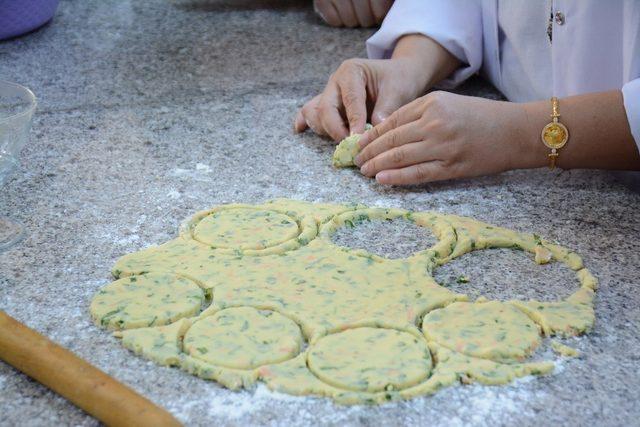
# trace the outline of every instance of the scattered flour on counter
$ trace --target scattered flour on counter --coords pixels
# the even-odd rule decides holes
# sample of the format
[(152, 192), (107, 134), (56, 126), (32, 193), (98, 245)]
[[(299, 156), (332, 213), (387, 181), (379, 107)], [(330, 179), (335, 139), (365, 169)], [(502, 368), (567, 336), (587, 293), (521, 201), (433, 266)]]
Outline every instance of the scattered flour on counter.
[(206, 164), (201, 163), (197, 163), (195, 168), (197, 171), (201, 171), (205, 173), (210, 173), (212, 170), (210, 166)]
[(171, 199), (178, 199), (181, 197), (181, 193), (179, 191), (175, 190), (172, 190), (167, 193), (167, 197)]
[(513, 416), (526, 414), (535, 417), (535, 410), (531, 407), (530, 402), (540, 402), (545, 400), (547, 394), (529, 390), (525, 387), (520, 386), (532, 382), (534, 376), (529, 376), (515, 380), (511, 385), (504, 387), (498, 387), (475, 385), (465, 389), (452, 389), (450, 396), (446, 397), (450, 407), (451, 401), (459, 401), (459, 410), (453, 418), (450, 412), (434, 419), (434, 424), (445, 424), (451, 426), (465, 426), (470, 425), (479, 426), (508, 425)]
[[(378, 406), (341, 406), (325, 399), (292, 396), (271, 391), (263, 384), (259, 384), (254, 390), (234, 392), (222, 390), (222, 396), (218, 393), (193, 400), (181, 398), (176, 399), (167, 407), (182, 421), (188, 424), (194, 413), (204, 412), (210, 421), (236, 425), (249, 425), (258, 424), (276, 427), (291, 425), (289, 420), (294, 419), (297, 426), (334, 425), (363, 425), (376, 424), (374, 420), (387, 419), (390, 413), (402, 411), (402, 424), (416, 424), (429, 415), (433, 425), (462, 426), (488, 426), (509, 424), (515, 417), (525, 414), (531, 417), (535, 416), (535, 406), (542, 404), (550, 398), (546, 392), (537, 390), (534, 377), (528, 376), (514, 381), (510, 386), (497, 387), (474, 385), (462, 388), (451, 388), (437, 395), (418, 398), (413, 400)], [(450, 410), (440, 411), (440, 407), (459, 407), (453, 416)], [(325, 414), (320, 420), (317, 414)]]
[(177, 167), (171, 170), (170, 175), (177, 178), (182, 178), (198, 182), (210, 182), (212, 178), (211, 178), (210, 174), (213, 170), (208, 165), (201, 163), (197, 163), (194, 169), (186, 169)]
[(132, 243), (137, 242), (140, 238), (137, 234), (133, 234), (128, 236), (118, 239), (116, 243), (119, 245), (126, 246)]
[(224, 399), (214, 399), (210, 402), (208, 414), (213, 417), (220, 417), (232, 420), (240, 418), (253, 413), (260, 412), (266, 407), (272, 407), (276, 401), (287, 402), (300, 402), (311, 399), (304, 397), (298, 397), (271, 391), (263, 384), (258, 384), (253, 393), (249, 392), (237, 392), (229, 393)]
[(565, 370), (565, 364), (570, 360), (568, 359), (558, 358), (558, 359), (554, 361), (554, 370), (551, 375), (555, 375), (559, 374)]

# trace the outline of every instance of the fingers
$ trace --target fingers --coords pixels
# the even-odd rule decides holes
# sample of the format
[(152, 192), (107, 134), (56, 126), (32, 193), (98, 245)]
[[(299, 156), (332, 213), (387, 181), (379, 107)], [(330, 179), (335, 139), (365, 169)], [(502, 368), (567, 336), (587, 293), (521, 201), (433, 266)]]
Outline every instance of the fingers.
[(374, 126), (378, 125), (390, 116), (394, 112), (411, 100), (401, 94), (401, 91), (396, 88), (392, 87), (384, 82), (381, 85), (379, 92), (371, 117), (371, 121)]
[(294, 122), (294, 133), (300, 133), (304, 131), (308, 128), (308, 126), (305, 119), (301, 108), (297, 113)]
[(352, 28), (356, 27), (359, 25), (357, 17), (352, 2), (347, 0), (332, 0), (332, 3), (344, 26)]
[(368, 177), (374, 177), (380, 172), (385, 170), (398, 169), (420, 163), (431, 159), (425, 154), (423, 150), (419, 147), (420, 143), (412, 143), (397, 147), (389, 150), (372, 159), (364, 164), (361, 169), (361, 173)]
[(335, 141), (339, 141), (345, 138), (349, 135), (348, 130), (345, 125), (341, 112), (342, 101), (337, 84), (330, 81), (318, 102), (317, 114), (317, 118), (322, 129)]
[(334, 141), (339, 141), (348, 136), (348, 131), (344, 123), (344, 120), (340, 112), (341, 100), (337, 87), (334, 82), (329, 82), (323, 93), (315, 97), (304, 105), (302, 109), (298, 112), (294, 121), (294, 132), (299, 133), (309, 128), (318, 135), (324, 136), (329, 135)]
[(327, 24), (331, 26), (337, 27), (344, 26), (334, 6), (330, 0), (314, 0), (314, 10)]
[(364, 150), (365, 147), (372, 142), (393, 129), (408, 123), (415, 121), (421, 117), (422, 113), (422, 103), (421, 99), (418, 99), (400, 108), (390, 115), (388, 118), (374, 126), (374, 127), (363, 134), (358, 143), (361, 150)]
[(349, 71), (343, 74), (338, 83), (340, 89), (342, 104), (343, 104), (349, 126), (350, 134), (361, 134), (364, 132), (367, 118), (366, 93), (366, 78), (363, 70), (359, 67), (355, 66)]
[[(356, 60), (349, 60), (344, 62), (330, 79), (322, 93), (307, 103), (297, 115), (294, 121), (294, 131), (299, 133), (309, 127), (315, 132), (321, 135), (328, 135), (337, 142), (344, 139), (351, 133), (363, 134), (367, 120), (367, 83), (363, 65)], [(345, 125), (345, 115), (347, 123)]]
[(294, 132), (299, 133), (309, 128), (314, 132), (321, 136), (327, 135), (327, 133), (322, 125), (320, 120), (319, 105), (322, 94), (315, 97), (306, 103), (298, 113), (294, 122)]
[(358, 21), (361, 27), (370, 27), (376, 24), (375, 18), (371, 9), (370, 2), (369, 0), (352, 0), (354, 10)]
[[(361, 150), (354, 160), (355, 165), (364, 168), (365, 164), (372, 162), (391, 151), (407, 144), (415, 143), (419, 141), (426, 146), (425, 135), (423, 130), (414, 122), (401, 126), (386, 133), (369, 144)], [(383, 169), (378, 169), (373, 173), (369, 174), (362, 171), (366, 175), (373, 176), (378, 171)], [(424, 161), (424, 158), (416, 161)], [(397, 168), (399, 165), (395, 165)]]
[(393, 4), (393, 0), (370, 0), (370, 4), (372, 12), (374, 16), (376, 24), (380, 24), (384, 19), (384, 18)]
[(375, 25), (381, 23), (393, 2), (392, 0), (314, 0), (314, 8), (317, 14), (328, 24), (332, 26), (339, 27), (343, 26), (350, 27), (370, 27)]
[(386, 170), (379, 172), (376, 176), (376, 181), (381, 184), (386, 185), (410, 185), (443, 180), (452, 178), (449, 174), (446, 168), (445, 169), (440, 161), (432, 161), (418, 164), (398, 169)]

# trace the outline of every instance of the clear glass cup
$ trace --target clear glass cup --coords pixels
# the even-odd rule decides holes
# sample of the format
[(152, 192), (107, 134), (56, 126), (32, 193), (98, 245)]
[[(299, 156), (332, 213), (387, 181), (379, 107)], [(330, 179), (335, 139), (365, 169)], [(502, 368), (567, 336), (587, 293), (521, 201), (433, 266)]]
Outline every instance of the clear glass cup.
[[(27, 142), (33, 115), (37, 103), (34, 94), (27, 88), (21, 85), (0, 80), (0, 193), (6, 180), (18, 165), (18, 155), (23, 145)], [(4, 217), (0, 216), (0, 251), (5, 250), (19, 242), (24, 236), (24, 227), (19, 223)]]

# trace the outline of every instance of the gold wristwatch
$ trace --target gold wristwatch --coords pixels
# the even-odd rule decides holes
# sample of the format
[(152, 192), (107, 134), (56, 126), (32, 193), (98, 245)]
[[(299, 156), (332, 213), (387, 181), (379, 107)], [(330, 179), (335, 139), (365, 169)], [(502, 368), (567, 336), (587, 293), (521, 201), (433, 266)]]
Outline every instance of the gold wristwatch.
[(558, 158), (560, 149), (565, 146), (569, 138), (569, 131), (563, 124), (559, 122), (560, 113), (559, 112), (559, 100), (555, 97), (551, 98), (552, 107), (551, 122), (544, 127), (541, 133), (542, 142), (552, 151), (548, 154), (551, 169), (555, 168), (557, 158)]

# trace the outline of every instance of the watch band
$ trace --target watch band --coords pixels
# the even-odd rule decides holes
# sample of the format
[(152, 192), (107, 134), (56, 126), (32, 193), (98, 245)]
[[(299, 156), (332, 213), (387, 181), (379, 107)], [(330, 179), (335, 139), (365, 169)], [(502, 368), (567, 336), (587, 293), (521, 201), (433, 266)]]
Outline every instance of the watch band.
[(559, 150), (567, 144), (569, 137), (569, 131), (563, 124), (559, 122), (560, 115), (559, 110), (559, 102), (557, 97), (552, 97), (551, 100), (552, 107), (551, 122), (544, 127), (541, 133), (542, 142), (552, 151), (548, 154), (549, 160), (549, 167), (554, 170), (559, 154)]

